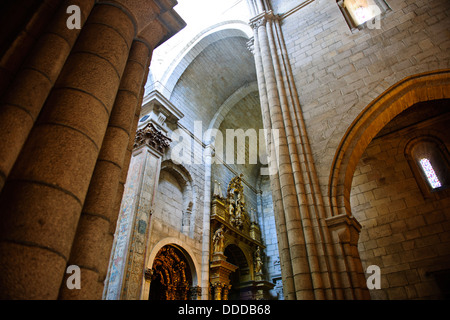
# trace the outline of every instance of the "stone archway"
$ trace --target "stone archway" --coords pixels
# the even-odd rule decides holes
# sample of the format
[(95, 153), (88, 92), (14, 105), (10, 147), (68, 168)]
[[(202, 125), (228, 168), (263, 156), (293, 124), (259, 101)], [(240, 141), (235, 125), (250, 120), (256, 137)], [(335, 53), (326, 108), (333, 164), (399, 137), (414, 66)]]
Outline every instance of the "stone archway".
[(362, 154), (370, 142), (383, 127), (396, 116), (405, 110), (417, 103), (431, 100), (444, 99), (450, 98), (450, 70), (446, 69), (419, 74), (411, 76), (403, 80), (392, 86), (366, 107), (351, 124), (340, 143), (334, 158), (330, 173), (328, 198), (330, 208), (329, 217), (345, 214), (351, 217), (350, 198), (350, 193), (353, 174), (357, 164)]
[(395, 117), (405, 110), (418, 103), (427, 101), (450, 98), (450, 69), (434, 71), (411, 76), (399, 82), (391, 87), (369, 104), (358, 116), (350, 126), (342, 139), (335, 155), (331, 169), (329, 183), (328, 203), (329, 207), (327, 221), (333, 239), (336, 258), (341, 266), (340, 271), (344, 298), (357, 299), (365, 299), (370, 298), (366, 285), (365, 275), (357, 247), (361, 226), (352, 213), (350, 202), (350, 195), (354, 173), (359, 160), (369, 144), (382, 128)]
[(166, 245), (159, 250), (153, 262), (152, 268), (146, 272), (146, 276), (151, 278), (150, 290), (148, 300), (190, 300), (190, 294), (192, 283), (192, 276), (187, 259), (182, 251), (174, 245)]

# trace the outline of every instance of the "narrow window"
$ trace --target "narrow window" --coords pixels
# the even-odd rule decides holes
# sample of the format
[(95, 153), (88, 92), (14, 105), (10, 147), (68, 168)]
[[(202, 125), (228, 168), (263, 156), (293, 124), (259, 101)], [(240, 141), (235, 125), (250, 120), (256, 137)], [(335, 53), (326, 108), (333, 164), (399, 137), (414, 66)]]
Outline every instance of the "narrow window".
[(423, 158), (419, 161), (425, 175), (427, 178), (428, 182), (434, 190), (435, 189), (441, 187), (442, 185), (437, 176), (428, 158)]
[(406, 144), (405, 151), (405, 155), (415, 178), (420, 189), (425, 198), (432, 198), (439, 199), (450, 196), (450, 168), (449, 155), (447, 150), (445, 144), (435, 137), (431, 136), (421, 136), (411, 140)]

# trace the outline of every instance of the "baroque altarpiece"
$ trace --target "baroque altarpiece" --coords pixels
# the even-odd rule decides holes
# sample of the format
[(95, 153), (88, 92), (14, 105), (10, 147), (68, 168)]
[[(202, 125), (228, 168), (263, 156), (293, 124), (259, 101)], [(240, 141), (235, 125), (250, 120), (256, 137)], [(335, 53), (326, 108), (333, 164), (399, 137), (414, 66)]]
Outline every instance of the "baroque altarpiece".
[(245, 200), (242, 174), (231, 179), (224, 197), (216, 182), (213, 194), (211, 213), (210, 264), (210, 298), (214, 300), (243, 299), (241, 300), (254, 299), (270, 299), (269, 290), (273, 289), (274, 284), (265, 280), (263, 270), (263, 251), (265, 247), (261, 240), (261, 233), (253, 208), (249, 213)]

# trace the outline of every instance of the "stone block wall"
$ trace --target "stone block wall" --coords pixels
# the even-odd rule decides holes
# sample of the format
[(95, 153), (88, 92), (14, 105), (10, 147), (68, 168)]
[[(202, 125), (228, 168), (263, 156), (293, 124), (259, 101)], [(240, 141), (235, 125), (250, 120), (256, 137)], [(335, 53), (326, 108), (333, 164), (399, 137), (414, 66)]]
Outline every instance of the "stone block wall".
[(270, 187), (269, 176), (261, 176), (259, 183), (260, 192), (258, 195), (258, 202), (259, 224), (261, 229), (264, 245), (266, 246), (265, 253), (266, 254), (264, 264), (265, 271), (267, 272), (267, 280), (273, 282), (277, 286), (270, 292), (273, 296), (280, 300), (284, 299), (282, 288), (277, 285), (281, 280), (281, 274), (279, 253), (277, 236), (273, 204), (272, 195)]
[[(282, 29), (299, 96), (300, 101), (323, 194), (327, 193), (330, 167), (339, 144), (345, 132), (357, 115), (371, 102), (392, 85), (408, 76), (423, 72), (450, 67), (450, 39), (447, 34), (450, 27), (450, 3), (445, 0), (386, 0), (392, 9), (380, 21), (381, 29), (364, 29), (352, 32), (348, 26), (335, 0), (317, 0), (282, 19)], [(273, 9), (282, 8), (283, 0), (272, 1)], [(274, 11), (278, 14), (282, 14), (286, 11)]]
[(163, 170), (162, 169), (160, 176), (156, 198), (159, 200), (155, 203), (154, 212), (152, 218), (159, 218), (177, 230), (182, 230), (183, 209), (183, 190), (179, 183), (173, 175)]
[[(406, 142), (412, 137), (421, 133), (430, 133), (430, 130), (445, 132), (447, 119), (427, 127), (417, 128), (411, 127), (376, 138), (371, 142), (360, 160), (354, 175), (351, 194), (352, 213), (362, 226), (358, 247), (364, 270), (370, 265), (379, 265), (381, 273), (381, 290), (370, 290), (372, 299), (432, 299), (443, 298), (443, 292), (447, 289), (438, 287), (444, 284), (438, 274), (449, 274), (450, 258), (450, 198), (445, 196), (440, 199), (426, 199), (421, 192), (416, 179), (405, 157), (404, 151)], [(448, 150), (450, 140), (445, 141)]]

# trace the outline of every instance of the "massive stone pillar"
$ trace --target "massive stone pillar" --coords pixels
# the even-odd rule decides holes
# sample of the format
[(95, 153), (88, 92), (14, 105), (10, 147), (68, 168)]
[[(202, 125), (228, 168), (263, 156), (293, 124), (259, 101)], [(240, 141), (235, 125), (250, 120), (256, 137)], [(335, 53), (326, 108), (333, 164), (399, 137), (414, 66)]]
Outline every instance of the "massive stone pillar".
[(144, 83), (150, 57), (151, 49), (141, 41), (134, 41), (131, 50), (107, 129), (85, 201), (68, 265), (78, 265), (81, 269), (81, 276), (83, 280), (83, 287), (79, 290), (70, 290), (62, 283), (60, 298), (101, 299), (103, 290), (103, 285), (106, 275), (113, 239), (113, 235), (109, 232), (111, 223), (116, 221), (115, 217), (114, 204), (119, 188), (119, 180), (124, 166), (125, 154), (129, 143), (130, 135), (135, 136), (131, 131), (136, 110), (140, 101), (139, 96)]
[(256, 15), (250, 22), (254, 32), (254, 51), (264, 128), (275, 130), (278, 134), (269, 136), (266, 142), (271, 154), (270, 165), (272, 173), (271, 182), (282, 272), (284, 292), (287, 299), (319, 299), (368, 298), (367, 290), (362, 282), (364, 278), (357, 250), (357, 243), (359, 232), (358, 224), (352, 217), (330, 221), (326, 219), (325, 207), (319, 184), (296, 87), (285, 44), (281, 27), (281, 18), (273, 13), (268, 2), (264, 0), (248, 0), (250, 11)]
[[(127, 168), (126, 152), (136, 109), (141, 98), (143, 82), (151, 50), (185, 25), (172, 9), (173, 1), (154, 0), (144, 6), (126, 1), (99, 1), (92, 9), (93, 1), (80, 1), (80, 6), (87, 19), (81, 31), (68, 31), (64, 17), (57, 16), (59, 22), (41, 43), (40, 59), (32, 60), (36, 67), (49, 72), (56, 80), (54, 87), (51, 79), (44, 81), (32, 74), (43, 74), (31, 67), (28, 75), (18, 75), (13, 85), (19, 91), (10, 91), (7, 102), (23, 97), (25, 88), (34, 88), (39, 100), (35, 104), (25, 101), (34, 109), (28, 125), (30, 133), (24, 131), (19, 139), (13, 141), (17, 156), (10, 157), (4, 176), (8, 178), (0, 196), (0, 297), (5, 299), (32, 299), (81, 298), (101, 298), (102, 282), (106, 271), (112, 240), (108, 233), (118, 213), (113, 210), (121, 175)], [(63, 279), (68, 263), (78, 264), (82, 271), (81, 285), (85, 290), (74, 293), (68, 291)], [(53, 43), (59, 44), (57, 66), (52, 69), (48, 66), (55, 61), (45, 57), (53, 48)], [(59, 34), (69, 34), (73, 42), (78, 37), (72, 50), (64, 37)], [(140, 70), (133, 64), (132, 60), (140, 64)], [(8, 165), (13, 168), (8, 176)], [(43, 87), (33, 87), (41, 82)], [(4, 133), (9, 143), (11, 137)], [(32, 124), (39, 113), (39, 119)], [(135, 95), (129, 100), (128, 94)], [(22, 149), (20, 142), (25, 141)]]
[[(113, 251), (111, 255), (107, 284), (104, 294), (106, 299), (123, 299), (134, 300), (148, 297), (147, 280), (144, 271), (152, 212), (158, 185), (162, 157), (171, 142), (164, 131), (164, 123), (157, 120), (166, 119), (177, 122), (182, 115), (173, 105), (165, 104), (163, 100), (159, 100), (160, 94), (150, 94), (151, 98), (145, 104), (143, 108), (150, 112), (149, 122), (143, 127), (138, 130), (134, 141), (129, 173), (127, 178), (118, 220)], [(147, 296), (143, 297), (144, 291)]]
[[(249, 0), (250, 10), (257, 15), (249, 21), (254, 31), (254, 52), (264, 127), (275, 132), (266, 139), (267, 146), (270, 151), (271, 183), (276, 221), (284, 291), (286, 299), (336, 299), (344, 298), (341, 279), (342, 272), (338, 271), (338, 263), (335, 257), (334, 240), (327, 225), (325, 210), (302, 112), (281, 28), (280, 17), (273, 14), (267, 1)], [(354, 255), (354, 239), (347, 251)], [(359, 294), (354, 297), (363, 297)]]
[[(4, 85), (1, 92), (6, 91), (0, 101), (0, 137), (0, 187), (1, 191), (8, 176), (56, 80), (80, 32), (77, 28), (71, 30), (66, 27), (66, 21), (68, 17), (66, 10), (69, 5), (78, 5), (80, 9), (80, 24), (83, 25), (93, 6), (95, 1), (78, 1), (64, 1), (50, 22), (44, 21), (49, 27), (40, 37), (25, 60), (20, 70), (10, 83)], [(12, 59), (16, 59), (19, 54), (18, 50), (25, 50), (24, 45), (19, 46), (23, 42), (29, 42), (20, 35), (2, 58), (0, 66), (2, 70), (7, 70), (16, 64)], [(47, 7), (51, 3), (45, 3), (42, 12), (32, 19), (28, 28), (32, 30), (36, 28), (35, 24), (44, 18), (50, 19)], [(4, 75), (5, 81), (12, 75)], [(1, 72), (11, 73), (14, 71), (10, 70)], [(18, 49), (14, 50), (17, 45)]]

